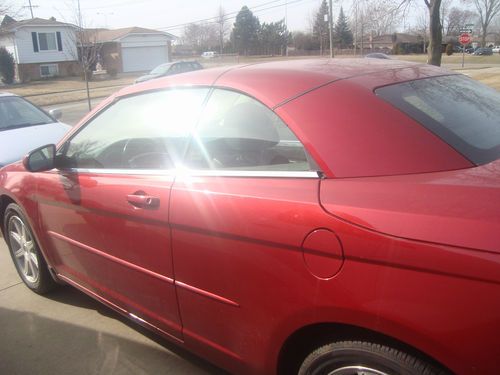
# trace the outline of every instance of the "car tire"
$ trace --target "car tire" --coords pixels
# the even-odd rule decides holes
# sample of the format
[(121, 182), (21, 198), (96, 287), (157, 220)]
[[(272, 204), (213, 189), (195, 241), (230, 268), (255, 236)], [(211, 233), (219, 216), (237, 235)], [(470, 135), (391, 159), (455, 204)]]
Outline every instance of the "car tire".
[(325, 345), (315, 350), (306, 357), (298, 372), (299, 375), (354, 375), (358, 374), (369, 375), (394, 375), (398, 374), (415, 375), (444, 375), (446, 373), (436, 368), (432, 365), (416, 357), (393, 348), (378, 344), (361, 341), (340, 341)]
[(23, 281), (27, 287), (36, 293), (41, 294), (45, 294), (56, 288), (58, 284), (54, 280), (50, 274), (47, 264), (42, 254), (31, 229), (20, 207), (16, 203), (12, 203), (7, 206), (4, 219), (4, 229), (5, 239), (9, 248), (11, 256), (17, 271)]

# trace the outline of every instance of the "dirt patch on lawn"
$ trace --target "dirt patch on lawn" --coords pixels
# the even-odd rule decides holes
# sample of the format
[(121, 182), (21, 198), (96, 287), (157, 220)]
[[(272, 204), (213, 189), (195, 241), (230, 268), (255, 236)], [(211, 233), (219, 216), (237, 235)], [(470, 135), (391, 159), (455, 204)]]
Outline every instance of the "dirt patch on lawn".
[[(7, 91), (25, 97), (32, 102), (38, 105), (50, 105), (83, 100), (87, 98), (85, 82), (80, 78), (70, 77), (72, 78), (62, 78), (43, 81), (37, 81), (29, 83), (2, 87), (0, 91)], [(132, 84), (138, 75), (126, 75), (113, 79), (106, 79), (89, 82), (90, 98), (95, 98), (106, 97), (117, 91), (122, 87)]]

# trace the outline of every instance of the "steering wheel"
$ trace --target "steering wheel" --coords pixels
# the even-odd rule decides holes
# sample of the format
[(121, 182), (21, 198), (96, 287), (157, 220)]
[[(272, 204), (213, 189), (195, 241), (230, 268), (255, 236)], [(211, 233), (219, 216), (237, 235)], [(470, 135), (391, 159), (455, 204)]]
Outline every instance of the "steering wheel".
[(121, 161), (122, 167), (127, 168), (133, 168), (130, 161), (140, 156), (145, 154), (154, 152), (158, 148), (156, 142), (149, 138), (129, 138), (125, 143), (122, 150)]
[(164, 152), (157, 152), (153, 151), (140, 154), (134, 156), (127, 161), (129, 167), (133, 169), (167, 169), (171, 168), (173, 164), (171, 159), (168, 153)]

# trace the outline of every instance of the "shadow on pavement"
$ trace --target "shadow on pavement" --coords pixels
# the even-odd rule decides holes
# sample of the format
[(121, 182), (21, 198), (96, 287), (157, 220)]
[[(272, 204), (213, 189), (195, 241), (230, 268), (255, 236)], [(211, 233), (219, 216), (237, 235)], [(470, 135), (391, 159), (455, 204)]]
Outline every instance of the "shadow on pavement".
[(75, 306), (96, 311), (101, 314), (121, 321), (134, 330), (148, 337), (166, 350), (162, 350), (152, 344), (142, 343), (111, 334), (68, 323), (41, 317), (33, 313), (0, 308), (0, 318), (3, 338), (0, 342), (0, 374), (55, 374), (70, 373), (76, 375), (84, 374), (95, 375), (130, 374), (227, 374), (211, 364), (130, 321), (82, 293), (70, 287), (64, 287), (48, 296), (50, 299)]

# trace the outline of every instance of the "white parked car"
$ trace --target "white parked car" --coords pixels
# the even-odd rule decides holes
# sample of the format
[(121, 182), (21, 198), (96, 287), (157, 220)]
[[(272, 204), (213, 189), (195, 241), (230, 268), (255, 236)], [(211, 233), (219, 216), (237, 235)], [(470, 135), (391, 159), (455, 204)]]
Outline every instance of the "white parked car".
[(21, 97), (10, 93), (4, 93), (0, 92), (0, 167), (22, 159), (28, 152), (36, 148), (44, 145), (57, 143), (71, 127), (56, 120), (61, 117), (62, 112), (58, 110), (52, 110), (48, 113)]
[(500, 46), (495, 46), (492, 48), (492, 52), (495, 53), (500, 53)]
[(206, 51), (201, 54), (201, 57), (207, 59), (213, 58), (217, 56), (217, 52), (213, 51)]

